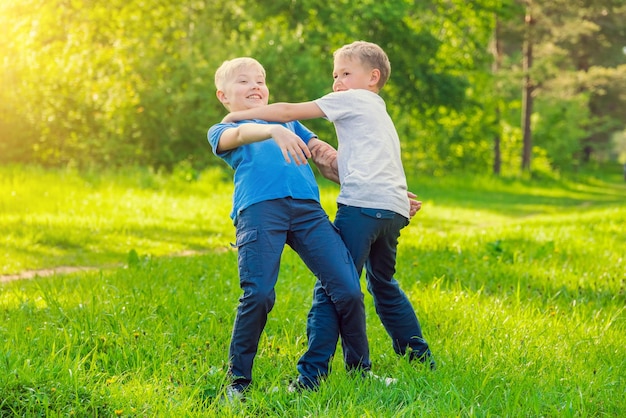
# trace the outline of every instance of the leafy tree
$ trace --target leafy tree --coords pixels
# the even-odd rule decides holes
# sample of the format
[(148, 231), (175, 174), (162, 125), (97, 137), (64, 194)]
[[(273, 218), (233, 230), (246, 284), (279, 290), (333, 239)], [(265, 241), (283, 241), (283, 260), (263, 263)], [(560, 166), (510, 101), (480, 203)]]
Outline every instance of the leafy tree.
[[(537, 114), (532, 119), (533, 123), (551, 123), (550, 127), (532, 126), (537, 130), (536, 141), (538, 146), (545, 150), (554, 167), (571, 168), (588, 161), (592, 154), (606, 146), (612, 133), (623, 128), (620, 114), (624, 113), (624, 72), (626, 57), (621, 51), (625, 30), (617, 21), (624, 21), (626, 9), (623, 2), (609, 0), (593, 1), (538, 1), (528, 2), (519, 0), (521, 4), (528, 4), (532, 13), (533, 45), (534, 66), (526, 74), (531, 82), (528, 98), (537, 102)], [(516, 50), (521, 50), (522, 16), (517, 21), (509, 20), (504, 32), (506, 56), (511, 59), (508, 67), (512, 74), (519, 72), (521, 60), (515, 62)], [(564, 116), (563, 108), (573, 106), (567, 112), (566, 123), (554, 123), (557, 114)], [(559, 138), (560, 146), (554, 146), (553, 138)], [(532, 112), (527, 112), (525, 120), (530, 122)], [(525, 154), (526, 165), (528, 169), (529, 155)], [(527, 143), (526, 152), (531, 150)]]
[(214, 68), (206, 59), (211, 56), (220, 33), (206, 23), (224, 13), (218, 2), (191, 1), (174, 6), (168, 1), (152, 1), (150, 7), (139, 1), (99, 1), (29, 0), (22, 2), (3, 4), (3, 16), (12, 22), (10, 35), (3, 38), (3, 47), (9, 59), (5, 60), (2, 75), (12, 83), (13, 89), (4, 91), (6, 102), (14, 105), (14, 112), (5, 111), (2, 126), (4, 144), (18, 143), (23, 157), (47, 164), (147, 164), (170, 167), (179, 160), (206, 153), (206, 145), (197, 139), (203, 137), (210, 122), (202, 112)]
[[(386, 50), (392, 63), (392, 77), (382, 93), (401, 135), (407, 170), (439, 174), (450, 170), (481, 171), (492, 169), (506, 175), (518, 170), (524, 136), (520, 125), (524, 0), (446, 0), (378, 2), (373, 0), (325, 2), (318, 0), (185, 0), (174, 3), (163, 0), (0, 0), (0, 23), (5, 29), (0, 35), (0, 140), (0, 162), (35, 162), (52, 165), (115, 165), (138, 164), (170, 169), (178, 165), (195, 168), (220, 163), (211, 157), (206, 137), (207, 127), (221, 119), (225, 111), (214, 97), (213, 72), (224, 60), (243, 55), (254, 56), (266, 66), (273, 101), (313, 100), (331, 90), (332, 52), (342, 44), (361, 39), (376, 42)], [(626, 56), (623, 51), (625, 6), (621, 0), (534, 1), (534, 66), (527, 72), (532, 81), (535, 108), (529, 115), (533, 130), (533, 148), (556, 168), (570, 170), (599, 154), (613, 132), (623, 130), (626, 101)], [(332, 125), (323, 120), (306, 122), (326, 140), (335, 141)], [(488, 47), (499, 44), (496, 55)]]

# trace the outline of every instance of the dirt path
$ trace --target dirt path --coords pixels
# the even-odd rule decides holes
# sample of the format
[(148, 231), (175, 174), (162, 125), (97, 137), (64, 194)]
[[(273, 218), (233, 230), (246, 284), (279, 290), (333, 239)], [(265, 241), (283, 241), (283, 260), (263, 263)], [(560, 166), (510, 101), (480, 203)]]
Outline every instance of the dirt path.
[[(120, 268), (125, 265), (121, 263), (116, 264), (111, 264), (100, 266), (62, 266), (44, 269), (33, 270), (29, 270), (14, 274), (0, 275), (0, 283), (17, 280), (30, 279), (37, 277), (45, 277), (57, 274), (67, 274), (86, 271), (90, 271), (114, 268)], [(165, 256), (170, 258), (179, 257), (197, 256), (208, 253), (210, 251), (203, 251), (188, 250)], [(212, 250), (215, 251), (226, 251), (229, 249), (223, 248), (225, 249)]]
[(66, 274), (84, 271), (89, 271), (112, 267), (120, 267), (118, 266), (94, 267), (72, 267), (66, 266), (64, 267), (58, 267), (46, 269), (32, 270), (26, 271), (16, 274), (4, 275), (0, 275), (0, 282), (7, 282), (17, 280), (27, 279), (31, 279), (37, 277), (44, 277), (53, 275), (58, 274)]

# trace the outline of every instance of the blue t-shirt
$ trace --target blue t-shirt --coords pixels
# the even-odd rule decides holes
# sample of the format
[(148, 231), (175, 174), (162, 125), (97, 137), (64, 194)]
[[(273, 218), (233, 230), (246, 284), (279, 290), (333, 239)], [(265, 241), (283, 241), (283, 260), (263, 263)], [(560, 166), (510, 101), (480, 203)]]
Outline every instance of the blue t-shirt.
[[(230, 216), (235, 221), (238, 214), (244, 209), (253, 204), (263, 201), (289, 197), (296, 199), (309, 199), (319, 202), (319, 190), (312, 170), (309, 164), (297, 166), (293, 161), (287, 164), (279, 147), (274, 140), (270, 139), (244, 145), (234, 149), (219, 153), (216, 151), (219, 140), (223, 132), (227, 129), (235, 127), (241, 123), (269, 123), (261, 120), (248, 120), (235, 123), (220, 123), (212, 126), (208, 132), (208, 139), (215, 155), (221, 158), (235, 171), (234, 178), (233, 208)], [(297, 135), (306, 143), (317, 136), (298, 121), (283, 124)]]

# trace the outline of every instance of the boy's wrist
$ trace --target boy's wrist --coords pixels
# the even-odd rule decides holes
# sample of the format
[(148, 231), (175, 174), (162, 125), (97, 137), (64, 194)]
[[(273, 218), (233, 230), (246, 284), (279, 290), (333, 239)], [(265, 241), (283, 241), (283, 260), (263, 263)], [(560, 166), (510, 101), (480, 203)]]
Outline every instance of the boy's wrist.
[(285, 127), (279, 124), (267, 124), (266, 126), (268, 127), (268, 131), (271, 137), (277, 136), (276, 135), (277, 130), (287, 129)]

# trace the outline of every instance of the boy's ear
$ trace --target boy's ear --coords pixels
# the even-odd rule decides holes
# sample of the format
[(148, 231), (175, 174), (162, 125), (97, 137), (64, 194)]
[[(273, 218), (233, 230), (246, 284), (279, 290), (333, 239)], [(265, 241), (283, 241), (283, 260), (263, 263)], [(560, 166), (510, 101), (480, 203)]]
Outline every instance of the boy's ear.
[(216, 93), (216, 95), (218, 99), (221, 103), (225, 105), (229, 103), (228, 99), (223, 91), (219, 90), (217, 90)]
[(370, 78), (370, 82), (372, 86), (373, 86), (377, 85), (379, 80), (380, 80), (381, 75), (380, 70), (375, 68), (371, 70)]

